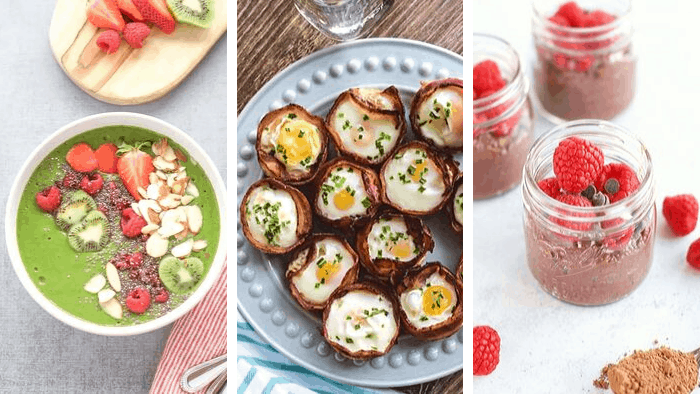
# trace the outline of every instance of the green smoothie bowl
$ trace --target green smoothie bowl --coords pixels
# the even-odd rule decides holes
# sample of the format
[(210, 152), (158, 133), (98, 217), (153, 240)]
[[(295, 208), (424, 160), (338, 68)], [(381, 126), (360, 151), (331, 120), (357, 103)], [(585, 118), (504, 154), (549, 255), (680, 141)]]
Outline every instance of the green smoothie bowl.
[(51, 315), (74, 328), (100, 335), (134, 335), (152, 331), (174, 322), (201, 301), (220, 274), (225, 263), (225, 185), (212, 161), (187, 133), (159, 119), (135, 113), (106, 113), (83, 118), (60, 129), (32, 152), (13, 183), (7, 204), (5, 227), (8, 252), (19, 279), (31, 296)]

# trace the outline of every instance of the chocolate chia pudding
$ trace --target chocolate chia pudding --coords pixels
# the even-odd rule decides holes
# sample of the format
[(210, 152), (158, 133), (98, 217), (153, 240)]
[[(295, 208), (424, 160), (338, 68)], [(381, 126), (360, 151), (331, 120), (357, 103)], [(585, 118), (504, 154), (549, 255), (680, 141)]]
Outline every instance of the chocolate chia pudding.
[(654, 209), (649, 218), (635, 227), (632, 235), (628, 242), (621, 248), (606, 246), (604, 240), (585, 239), (575, 240), (569, 239), (540, 225), (530, 216), (525, 217), (526, 251), (528, 265), (533, 275), (545, 291), (564, 301), (580, 305), (600, 305), (615, 302), (633, 291), (643, 280), (649, 271), (652, 262), (656, 217)]
[(554, 121), (585, 119), (611, 119), (629, 106), (635, 94), (636, 72), (636, 57), (632, 48), (632, 29), (629, 14), (629, 1), (611, 2), (600, 2), (599, 7), (583, 9), (571, 1), (561, 5), (556, 11), (536, 1), (534, 10), (533, 33), (537, 55), (534, 66), (534, 90), (544, 116)]
[(522, 111), (518, 123), (509, 135), (500, 136), (495, 132), (485, 132), (475, 136), (473, 142), (473, 191), (474, 199), (483, 199), (506, 192), (518, 184), (522, 177), (522, 170), (528, 151), (533, 139), (532, 132), (533, 125), (532, 110), (528, 100)]

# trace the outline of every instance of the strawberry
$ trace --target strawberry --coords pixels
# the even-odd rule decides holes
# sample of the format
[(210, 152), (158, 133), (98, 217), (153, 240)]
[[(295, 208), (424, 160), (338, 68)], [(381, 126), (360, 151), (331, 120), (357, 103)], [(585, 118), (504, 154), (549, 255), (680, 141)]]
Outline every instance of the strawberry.
[(116, 0), (118, 8), (129, 18), (133, 21), (137, 21), (140, 22), (145, 20), (142, 15), (134, 4), (132, 0)]
[(116, 145), (111, 143), (105, 143), (100, 146), (95, 152), (95, 156), (98, 162), (98, 169), (103, 172), (108, 173), (117, 173), (117, 163), (118, 159), (116, 153), (118, 149)]
[(46, 212), (52, 212), (60, 206), (61, 200), (61, 193), (58, 187), (54, 185), (47, 188), (40, 192), (36, 194), (36, 202), (39, 207)]
[(117, 164), (117, 172), (126, 188), (137, 201), (143, 199), (138, 191), (139, 187), (146, 189), (149, 184), (149, 174), (155, 170), (152, 161), (152, 157), (139, 149), (142, 147), (151, 145), (148, 143), (138, 143), (133, 146), (124, 143), (120, 145), (117, 154), (119, 157)]
[(95, 26), (99, 28), (110, 29), (120, 32), (125, 28), (125, 22), (115, 0), (89, 0), (87, 4), (87, 19)]
[(93, 149), (86, 143), (82, 142), (73, 146), (66, 154), (66, 160), (71, 167), (76, 171), (81, 172), (92, 172), (97, 168), (98, 162), (95, 157)]
[(154, 24), (160, 28), (164, 33), (171, 34), (175, 29), (176, 22), (170, 13), (167, 5), (166, 0), (133, 0), (133, 2), (145, 20)]

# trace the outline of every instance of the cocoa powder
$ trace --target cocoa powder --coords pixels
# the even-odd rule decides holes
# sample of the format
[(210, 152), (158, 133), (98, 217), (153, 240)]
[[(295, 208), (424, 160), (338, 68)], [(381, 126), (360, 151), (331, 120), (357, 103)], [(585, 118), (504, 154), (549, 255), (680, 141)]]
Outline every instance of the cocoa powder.
[(670, 349), (666, 347), (645, 351), (636, 351), (631, 355), (626, 357), (616, 364), (610, 364), (604, 367), (599, 378), (593, 382), (595, 386), (601, 388), (609, 388), (616, 394), (689, 394), (698, 383), (698, 363), (692, 354)]

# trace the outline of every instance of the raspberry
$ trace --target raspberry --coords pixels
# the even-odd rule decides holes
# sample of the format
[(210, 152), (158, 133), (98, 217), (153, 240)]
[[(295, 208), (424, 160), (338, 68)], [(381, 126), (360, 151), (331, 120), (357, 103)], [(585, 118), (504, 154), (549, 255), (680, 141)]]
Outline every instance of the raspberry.
[(125, 270), (129, 268), (130, 268), (129, 263), (128, 255), (124, 253), (119, 253), (113, 258), (109, 261), (119, 270)]
[(603, 166), (604, 160), (603, 152), (596, 146), (590, 142), (577, 137), (568, 137), (559, 143), (553, 155), (553, 162), (554, 172), (563, 190), (575, 194), (579, 193), (596, 180), (600, 174)]
[(143, 44), (143, 40), (150, 34), (150, 29), (145, 23), (139, 22), (134, 22), (126, 24), (123, 32), (123, 36), (126, 42), (133, 48), (142, 48)]
[(64, 188), (74, 189), (78, 189), (80, 186), (80, 182), (81, 178), (80, 177), (77, 173), (73, 172), (67, 172), (63, 179), (62, 183)]
[(575, 1), (571, 1), (562, 5), (558, 10), (555, 15), (565, 18), (569, 22), (569, 26), (574, 27), (583, 27), (586, 19), (586, 16), (583, 10), (577, 5)]
[(700, 238), (691, 243), (691, 244), (687, 252), (686, 261), (693, 267), (700, 270)]
[(549, 21), (559, 26), (569, 27), (570, 25), (568, 19), (561, 15), (555, 15), (551, 17), (550, 16)]
[(685, 194), (671, 197), (666, 197), (663, 202), (662, 213), (673, 232), (678, 236), (684, 236), (692, 232), (696, 226), (698, 218), (698, 203), (695, 197), (690, 194)]
[(490, 374), (494, 371), (499, 362), (500, 344), (500, 338), (497, 332), (492, 328), (488, 326), (475, 326), (473, 330), (473, 374), (481, 376)]
[(585, 15), (583, 25), (583, 27), (593, 27), (605, 25), (613, 22), (616, 18), (612, 15), (604, 11), (600, 10), (595, 10)]
[(48, 187), (36, 194), (36, 203), (43, 211), (48, 212), (52, 212), (60, 206), (61, 200), (61, 192), (57, 186), (53, 185), (53, 186)]
[[(619, 231), (604, 238), (603, 243), (606, 247), (613, 249), (621, 249), (628, 243), (632, 236), (634, 232), (634, 226), (630, 226)], [(609, 220), (603, 221), (601, 224), (601, 228), (605, 230), (619, 225), (624, 222), (622, 218), (617, 218)]]
[[(588, 199), (578, 194), (562, 194), (556, 199), (559, 201), (571, 206), (586, 207), (591, 207), (592, 205)], [(591, 223), (574, 222), (554, 217), (551, 218), (553, 222), (570, 229), (580, 231), (588, 231), (591, 227)], [(569, 212), (568, 214), (575, 217), (585, 217), (592, 216), (592, 214), (582, 214)]]
[(137, 314), (141, 314), (145, 312), (150, 305), (150, 295), (146, 289), (140, 288), (136, 288), (130, 292), (126, 299), (126, 305), (128, 309), (132, 312)]
[(486, 60), (479, 63), (473, 67), (473, 89), (477, 92), (479, 97), (485, 97), (488, 92), (496, 92), (506, 86), (506, 83), (501, 76), (500, 71), (496, 63), (490, 60)]
[(121, 226), (122, 231), (125, 236), (129, 238), (133, 238), (141, 235), (141, 229), (147, 224), (144, 218), (140, 216), (131, 208), (127, 208), (122, 211)]
[(553, 198), (557, 199), (561, 194), (559, 182), (554, 176), (550, 178), (544, 179), (538, 182), (538, 186), (544, 193)]
[(158, 303), (164, 303), (168, 301), (169, 297), (169, 293), (164, 289), (160, 289), (156, 294), (155, 298), (154, 296), (154, 301)]
[(612, 163), (604, 165), (599, 176), (595, 183), (595, 187), (606, 194), (609, 198), (611, 203), (624, 199), (630, 195), (639, 188), (640, 184), (635, 172), (628, 166), (623, 163)]
[(94, 174), (85, 175), (82, 179), (80, 183), (80, 188), (87, 193), (91, 195), (97, 194), (102, 188), (103, 184), (103, 180), (102, 176), (98, 173), (92, 173)]
[(119, 48), (121, 41), (120, 37), (118, 32), (114, 30), (106, 30), (99, 35), (96, 41), (99, 48), (104, 52), (108, 54), (112, 54), (116, 52)]
[(141, 266), (143, 262), (143, 254), (139, 252), (136, 252), (132, 254), (127, 256), (128, 262), (130, 268), (137, 268)]

